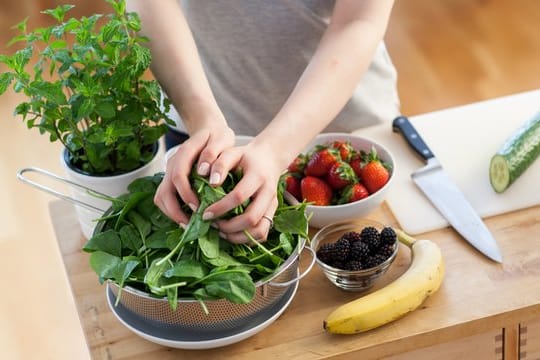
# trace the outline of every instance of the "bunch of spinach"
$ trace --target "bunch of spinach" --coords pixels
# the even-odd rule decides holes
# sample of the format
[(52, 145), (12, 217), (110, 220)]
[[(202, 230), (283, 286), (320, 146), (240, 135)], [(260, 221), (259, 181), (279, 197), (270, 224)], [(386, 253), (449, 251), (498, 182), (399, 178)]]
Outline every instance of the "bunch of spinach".
[[(231, 172), (222, 186), (216, 187), (210, 186), (207, 179), (198, 175), (193, 171), (189, 179), (200, 200), (200, 205), (195, 213), (179, 200), (183, 210), (191, 215), (190, 220), (184, 230), (161, 212), (153, 203), (154, 194), (163, 177), (163, 173), (137, 179), (129, 185), (127, 193), (116, 198), (107, 198), (113, 205), (99, 221), (98, 230), (87, 242), (82, 250), (90, 253), (90, 265), (97, 274), (101, 283), (108, 279), (119, 285), (118, 304), (122, 288), (127, 286), (144, 291), (155, 297), (167, 297), (170, 307), (175, 311), (179, 298), (197, 299), (206, 311), (205, 300), (226, 299), (233, 303), (249, 303), (255, 295), (255, 283), (273, 275), (279, 267), (292, 253), (299, 243), (300, 238), (308, 239), (307, 229), (308, 221), (305, 214), (305, 204), (287, 205), (283, 199), (284, 183), (279, 182), (277, 194), (279, 204), (274, 217), (274, 224), (265, 243), (259, 243), (246, 232), (251, 240), (250, 244), (232, 244), (219, 237), (218, 231), (210, 226), (210, 221), (202, 220), (202, 214), (207, 206), (222, 198), (240, 179), (241, 175)], [(249, 205), (248, 201), (222, 216), (226, 218), (240, 214)]]

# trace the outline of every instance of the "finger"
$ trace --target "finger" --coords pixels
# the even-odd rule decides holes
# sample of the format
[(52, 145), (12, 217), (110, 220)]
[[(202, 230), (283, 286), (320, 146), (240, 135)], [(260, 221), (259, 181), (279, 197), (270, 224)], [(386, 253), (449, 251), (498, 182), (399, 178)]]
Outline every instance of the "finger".
[(272, 222), (267, 219), (272, 219), (276, 209), (278, 205), (277, 199), (268, 210), (268, 215), (264, 215), (257, 224), (253, 227), (246, 230), (252, 238), (251, 240), (244, 231), (238, 232), (228, 233), (220, 232), (220, 234), (223, 238), (232, 243), (251, 243), (254, 239), (259, 242), (264, 242), (266, 241), (273, 222)]
[(154, 198), (154, 203), (163, 213), (174, 221), (179, 224), (187, 224), (189, 219), (187, 217), (182, 211), (179, 203), (176, 197), (176, 190), (166, 175), (160, 185), (156, 191)]
[[(258, 189), (261, 182), (253, 176), (246, 175), (237, 183), (233, 190), (226, 194), (223, 198), (206, 208), (203, 214), (203, 220), (207, 220), (217, 218), (225, 214), (225, 213), (241, 204), (251, 197)], [(240, 228), (236, 231), (242, 230)]]
[(226, 134), (222, 134), (222, 136), (210, 136), (208, 139), (204, 149), (200, 152), (197, 167), (197, 173), (202, 176), (208, 176), (210, 173), (210, 169), (213, 164), (220, 155), (224, 149), (234, 146), (234, 137), (231, 129), (226, 130), (227, 131), (231, 132), (230, 136), (226, 136)]
[(199, 205), (199, 200), (192, 188), (189, 180), (189, 176), (191, 172), (192, 166), (201, 150), (204, 146), (206, 142), (205, 137), (197, 134), (181, 145), (176, 152), (167, 163), (167, 169), (166, 173), (171, 177), (171, 180), (182, 200), (194, 211)]
[[(277, 197), (270, 194), (268, 197), (258, 195), (248, 207), (244, 213), (227, 220), (219, 220), (215, 222), (221, 232), (228, 235), (237, 234), (242, 234), (245, 229), (250, 232), (255, 239), (265, 239), (270, 229), (273, 222), (271, 221), (278, 205)], [(242, 238), (248, 238), (243, 234)]]
[(227, 175), (231, 170), (237, 166), (242, 158), (243, 150), (239, 147), (235, 147), (222, 152), (218, 158), (214, 162), (211, 167), (210, 172), (210, 176), (209, 181), (210, 185), (215, 186), (221, 185), (224, 181)]

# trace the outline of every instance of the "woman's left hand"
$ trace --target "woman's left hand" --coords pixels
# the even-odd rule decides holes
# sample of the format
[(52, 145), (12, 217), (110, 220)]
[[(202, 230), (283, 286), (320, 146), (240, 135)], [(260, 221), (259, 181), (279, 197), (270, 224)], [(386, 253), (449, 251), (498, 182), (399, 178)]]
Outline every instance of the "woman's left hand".
[(246, 231), (255, 239), (260, 242), (264, 242), (273, 223), (272, 219), (278, 206), (277, 193), (277, 186), (282, 170), (277, 157), (273, 155), (272, 149), (263, 144), (257, 144), (253, 141), (247, 145), (230, 148), (222, 152), (212, 166), (210, 173), (210, 185), (221, 185), (230, 170), (239, 168), (243, 174), (241, 179), (234, 189), (217, 202), (207, 207), (203, 216), (205, 220), (217, 218), (251, 198), (251, 202), (243, 213), (228, 220), (215, 220), (216, 224), (222, 237), (233, 243), (246, 243), (250, 241), (245, 232)]

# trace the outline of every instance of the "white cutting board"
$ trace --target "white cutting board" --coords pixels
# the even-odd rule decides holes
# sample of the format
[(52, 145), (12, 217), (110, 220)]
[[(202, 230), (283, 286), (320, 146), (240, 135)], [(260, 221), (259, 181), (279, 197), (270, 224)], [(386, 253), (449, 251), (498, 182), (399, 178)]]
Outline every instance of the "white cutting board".
[[(501, 194), (497, 194), (490, 185), (488, 172), (491, 157), (508, 137), (526, 121), (540, 110), (540, 90), (532, 91), (411, 117), (409, 119), (448, 173), (462, 191), (478, 214), (483, 218), (533, 206), (540, 204), (540, 158), (536, 160), (514, 184)], [(394, 155), (396, 164), (393, 182), (386, 199), (387, 204), (403, 229), (412, 235), (447, 227), (448, 223), (411, 180), (410, 173), (424, 164), (400, 134), (393, 132), (389, 123), (355, 131), (356, 134), (377, 140), (387, 147)]]

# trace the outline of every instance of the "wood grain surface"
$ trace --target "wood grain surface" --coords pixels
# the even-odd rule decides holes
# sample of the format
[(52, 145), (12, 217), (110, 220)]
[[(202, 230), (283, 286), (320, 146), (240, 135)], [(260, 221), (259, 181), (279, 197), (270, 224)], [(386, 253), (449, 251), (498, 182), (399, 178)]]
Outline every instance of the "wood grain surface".
[[(321, 322), (336, 307), (359, 296), (355, 293), (344, 292), (333, 286), (316, 267), (300, 282), (297, 294), (288, 308), (275, 322), (261, 332), (241, 342), (220, 348), (205, 350), (192, 350), (174, 349), (155, 344), (139, 337), (126, 328), (114, 317), (106, 302), (104, 286), (98, 284), (97, 277), (88, 264), (88, 255), (80, 250), (85, 241), (81, 236), (71, 205), (60, 201), (50, 203), (51, 217), (61, 254), (90, 351), (93, 359), (169, 359), (178, 358), (201, 359), (250, 359), (254, 358), (269, 359), (285, 358), (290, 359), (357, 358), (372, 359), (396, 355), (421, 348), (463, 339), (471, 336), (492, 337), (504, 327), (540, 317), (540, 285), (537, 280), (540, 269), (540, 250), (536, 245), (536, 235), (540, 233), (540, 207), (530, 209), (490, 219), (488, 225), (498, 238), (504, 258), (504, 265), (489, 261), (467, 245), (450, 229), (432, 232), (429, 237), (440, 246), (446, 263), (446, 275), (440, 290), (425, 301), (419, 309), (392, 323), (366, 333), (349, 336), (338, 336), (325, 333)], [(383, 286), (396, 278), (406, 270), (410, 261), (410, 252), (402, 244), (398, 257), (387, 274), (371, 291)], [(385, 205), (369, 217), (395, 227), (395, 220)], [(509, 334), (507, 353), (518, 352), (516, 333)], [(310, 256), (302, 256), (301, 270)], [(495, 355), (495, 345), (491, 351)]]

